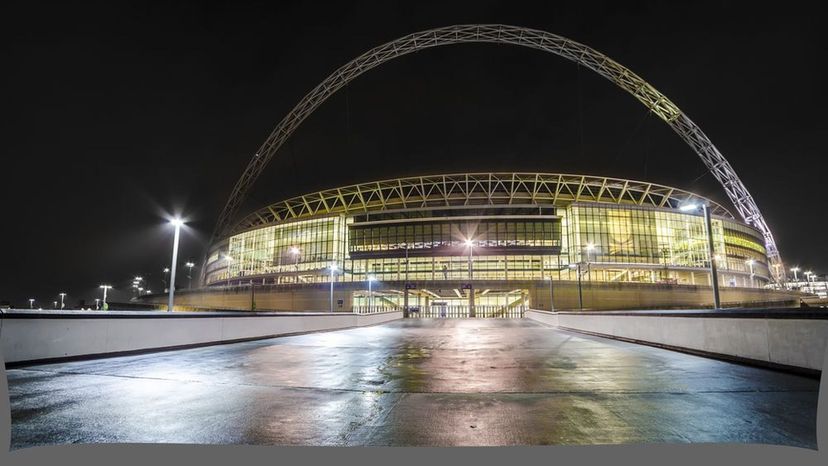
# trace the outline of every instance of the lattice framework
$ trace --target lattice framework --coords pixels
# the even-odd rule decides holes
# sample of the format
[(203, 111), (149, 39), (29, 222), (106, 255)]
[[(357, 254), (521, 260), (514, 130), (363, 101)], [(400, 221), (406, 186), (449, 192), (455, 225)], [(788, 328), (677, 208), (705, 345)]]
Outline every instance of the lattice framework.
[(663, 120), (697, 153), (716, 180), (720, 183), (739, 214), (746, 222), (760, 230), (764, 237), (772, 270), (777, 280), (784, 277), (784, 268), (772, 233), (754, 200), (730, 164), (697, 125), (664, 95), (631, 71), (594, 49), (561, 36), (538, 30), (498, 24), (450, 26), (413, 33), (374, 48), (339, 68), (306, 95), (280, 122), (252, 158), (234, 188), (220, 215), (213, 233), (213, 241), (229, 232), (233, 220), (247, 193), (273, 156), (305, 118), (340, 88), (363, 73), (392, 59), (427, 48), (460, 43), (496, 43), (523, 46), (552, 53), (585, 66), (611, 81), (632, 95)]
[(275, 223), (332, 214), (346, 214), (415, 208), (487, 205), (549, 205), (562, 206), (575, 202), (593, 202), (663, 208), (676, 208), (683, 202), (709, 203), (712, 214), (733, 219), (733, 215), (726, 209), (713, 201), (680, 189), (639, 181), (583, 175), (536, 173), (472, 173), (411, 177), (385, 180), (329, 189), (296, 197), (269, 205), (249, 215), (236, 225), (231, 234)]

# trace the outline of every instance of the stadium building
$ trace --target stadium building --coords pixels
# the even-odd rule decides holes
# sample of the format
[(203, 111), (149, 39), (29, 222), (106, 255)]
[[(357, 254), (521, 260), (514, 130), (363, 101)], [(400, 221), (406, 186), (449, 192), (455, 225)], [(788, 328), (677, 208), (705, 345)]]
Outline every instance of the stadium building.
[(330, 189), (271, 204), (248, 215), (211, 247), (202, 275), (202, 289), (177, 294), (179, 304), (197, 307), (290, 310), (329, 310), (355, 312), (410, 308), (424, 316), (430, 313), (511, 316), (531, 307), (548, 309), (674, 307), (710, 306), (712, 300), (709, 245), (703, 214), (678, 209), (685, 204), (706, 204), (712, 213), (712, 236), (723, 302), (767, 303), (792, 300), (790, 296), (762, 288), (771, 280), (762, 232), (734, 218), (726, 208), (708, 199), (680, 189), (644, 182), (592, 176), (542, 173), (475, 173), (412, 177), (380, 181)]
[[(717, 268), (722, 306), (797, 305), (801, 294), (774, 290), (770, 285), (785, 282), (785, 270), (773, 234), (748, 190), (728, 162), (701, 129), (670, 100), (630, 70), (589, 46), (545, 31), (500, 24), (452, 25), (410, 34), (370, 49), (334, 71), (295, 105), (252, 156), (220, 214), (201, 271), (201, 288), (177, 293), (177, 303), (183, 307), (225, 309), (321, 310), (367, 312), (385, 308), (414, 310), (414, 315), (444, 314), (508, 316), (526, 309), (609, 309), (709, 307), (713, 304), (712, 281)], [(486, 43), (525, 47), (566, 58), (591, 70), (627, 92), (668, 125), (697, 154), (730, 199), (738, 217), (719, 204), (679, 189), (646, 182), (581, 175), (538, 173), (478, 173), (423, 176), (369, 182), (308, 194), (266, 206), (235, 222), (247, 193), (282, 145), (311, 113), (346, 84), (383, 63), (421, 50), (464, 43)], [(691, 205), (705, 205), (712, 218), (710, 228), (701, 213), (680, 208)], [(146, 298), (162, 304), (163, 296)]]

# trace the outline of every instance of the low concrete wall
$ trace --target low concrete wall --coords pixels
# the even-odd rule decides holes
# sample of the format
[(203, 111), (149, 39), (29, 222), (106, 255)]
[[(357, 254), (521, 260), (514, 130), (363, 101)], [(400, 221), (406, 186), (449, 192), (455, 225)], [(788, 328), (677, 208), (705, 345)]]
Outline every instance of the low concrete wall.
[(378, 324), (402, 318), (402, 311), (360, 315), (345, 313), (193, 313), (80, 311), (46, 312), (6, 311), (1, 314), (0, 345), (5, 363), (39, 362), (64, 358), (73, 358), (195, 346), (272, 337), (289, 334), (340, 329)]
[(530, 309), (525, 312), (524, 315), (527, 318), (549, 325), (554, 326), (558, 326), (558, 313), (556, 312), (543, 311)]
[[(178, 310), (198, 309), (229, 310), (327, 311), (330, 305), (330, 286), (326, 283), (290, 285), (257, 285), (252, 293), (249, 286), (221, 288), (184, 289), (176, 292), (176, 306)], [(620, 282), (594, 282), (584, 281), (582, 285), (583, 310), (651, 309), (695, 309), (712, 306), (712, 289), (706, 286)], [(536, 309), (579, 310), (578, 283), (573, 281), (554, 281), (551, 296), (548, 281), (538, 280), (473, 280), (475, 289), (524, 289), (528, 293), (530, 305)], [(798, 292), (724, 286), (720, 289), (722, 306), (727, 307), (799, 307), (801, 298), (807, 295)], [(334, 289), (335, 311), (350, 312), (354, 293), (367, 291), (367, 282), (336, 282)], [(468, 280), (419, 280), (412, 282), (418, 289), (445, 290), (460, 289)], [(140, 297), (141, 302), (166, 309), (168, 296), (161, 294)], [(385, 280), (374, 285), (374, 290), (404, 290), (404, 281)], [(426, 305), (429, 298), (423, 298), (419, 305)], [(550, 302), (550, 297), (554, 298), (554, 307)], [(412, 295), (412, 303), (418, 299)]]
[(822, 312), (789, 310), (779, 311), (762, 311), (741, 310), (737, 311), (663, 311), (593, 312), (560, 312), (530, 311), (525, 314), (528, 318), (567, 329), (588, 333), (733, 359), (777, 367), (803, 369), (814, 372), (822, 370), (828, 335), (828, 313)]

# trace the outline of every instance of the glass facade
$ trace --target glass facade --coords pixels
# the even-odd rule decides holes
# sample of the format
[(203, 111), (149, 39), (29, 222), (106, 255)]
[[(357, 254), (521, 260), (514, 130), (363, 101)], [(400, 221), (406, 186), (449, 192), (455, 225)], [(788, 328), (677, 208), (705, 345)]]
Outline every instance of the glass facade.
[[(336, 263), (338, 270), (336, 281), (363, 281), (372, 273), (381, 281), (468, 280), (471, 261), (473, 279), (504, 280), (576, 280), (575, 263), (585, 268), (587, 280), (695, 284), (709, 285), (709, 255), (703, 216), (668, 209), (599, 203), (573, 203), (562, 207), (537, 209), (538, 215), (469, 215), (468, 211), (442, 217), (427, 217), (414, 213), (407, 219), (404, 211), (394, 213), (391, 221), (372, 215), (335, 215), (268, 226), (231, 236), (219, 253), (211, 253), (206, 270), (207, 285), (254, 280), (270, 284), (329, 282), (329, 265)], [(723, 284), (735, 286), (761, 286), (769, 278), (763, 238), (758, 231), (734, 220), (714, 218), (712, 223), (714, 249)], [(472, 242), (470, 259), (467, 238)]]

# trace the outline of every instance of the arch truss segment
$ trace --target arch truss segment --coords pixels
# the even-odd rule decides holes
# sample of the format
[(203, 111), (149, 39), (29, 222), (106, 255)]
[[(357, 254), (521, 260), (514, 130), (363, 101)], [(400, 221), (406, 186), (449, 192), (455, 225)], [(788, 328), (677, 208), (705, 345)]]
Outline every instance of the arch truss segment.
[(312, 90), (283, 118), (252, 158), (234, 188), (218, 219), (213, 235), (213, 240), (227, 233), (232, 226), (232, 222), (247, 193), (276, 152), (308, 115), (342, 87), (363, 73), (392, 59), (427, 48), (462, 43), (493, 43), (523, 46), (555, 54), (585, 66), (611, 81), (632, 95), (671, 127), (696, 152), (713, 175), (722, 185), (726, 193), (743, 219), (761, 231), (764, 236), (771, 268), (777, 280), (784, 276), (784, 268), (773, 236), (754, 200), (731, 166), (696, 124), (680, 111), (678, 107), (657, 90), (633, 72), (594, 49), (561, 36), (538, 30), (508, 25), (492, 24), (450, 26), (413, 33), (371, 49), (338, 69)]

